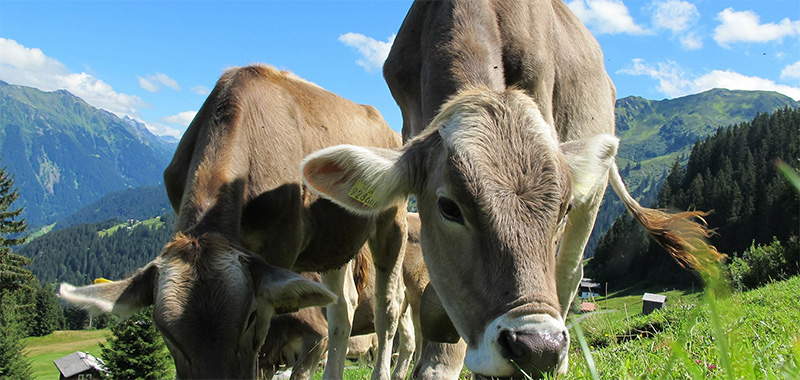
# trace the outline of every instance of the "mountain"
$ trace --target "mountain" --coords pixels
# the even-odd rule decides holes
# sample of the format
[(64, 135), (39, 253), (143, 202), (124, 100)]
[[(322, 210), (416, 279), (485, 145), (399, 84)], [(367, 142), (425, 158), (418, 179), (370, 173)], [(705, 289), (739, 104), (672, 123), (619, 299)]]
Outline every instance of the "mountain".
[(798, 103), (792, 99), (776, 92), (758, 91), (734, 91), (722, 89), (713, 89), (705, 92), (674, 99), (655, 101), (633, 96), (620, 99), (616, 101), (616, 131), (621, 140), (619, 157), (639, 162), (686, 150), (692, 146), (696, 140), (713, 134), (718, 127), (752, 120), (759, 113), (770, 113), (778, 109), (786, 107), (798, 108)]
[(122, 119), (107, 111), (95, 108), (79, 98), (64, 90), (45, 92), (29, 87), (13, 85), (0, 81), (0, 164), (14, 175), (15, 185), (19, 188), (20, 198), (15, 205), (25, 207), (23, 215), (32, 228), (49, 224), (70, 214), (112, 192), (141, 186), (156, 185), (162, 182), (162, 172), (170, 160), (176, 144), (167, 142), (149, 132), (144, 125), (128, 118)]
[[(676, 159), (684, 165), (696, 141), (712, 135), (721, 127), (747, 122), (760, 113), (770, 113), (783, 108), (799, 108), (800, 103), (778, 92), (713, 89), (704, 92), (673, 99), (649, 100), (634, 96), (618, 99), (616, 103), (616, 134), (621, 138), (617, 162), (629, 191), (642, 205), (649, 206), (654, 202), (665, 177)], [(616, 218), (626, 211), (616, 195), (610, 189), (606, 194), (585, 254), (591, 256), (600, 236), (608, 230)]]

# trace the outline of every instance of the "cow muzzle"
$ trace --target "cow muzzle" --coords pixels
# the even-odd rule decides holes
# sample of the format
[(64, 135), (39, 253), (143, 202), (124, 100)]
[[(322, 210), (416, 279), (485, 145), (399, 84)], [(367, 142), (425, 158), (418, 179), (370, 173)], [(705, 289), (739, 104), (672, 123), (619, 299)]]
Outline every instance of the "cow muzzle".
[(563, 372), (566, 368), (566, 363), (569, 344), (569, 335), (562, 320), (546, 314), (537, 314), (510, 318), (507, 314), (497, 318), (488, 325), (480, 342), (476, 345), (470, 345), (464, 362), (469, 369), (481, 377), (506, 378), (537, 378), (546, 373)]

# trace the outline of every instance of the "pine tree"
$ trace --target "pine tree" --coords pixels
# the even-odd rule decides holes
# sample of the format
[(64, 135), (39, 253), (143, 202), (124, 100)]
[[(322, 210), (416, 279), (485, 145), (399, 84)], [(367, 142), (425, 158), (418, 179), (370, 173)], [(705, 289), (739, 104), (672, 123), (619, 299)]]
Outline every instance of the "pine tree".
[(173, 374), (170, 366), (171, 358), (160, 334), (157, 330), (152, 320), (152, 307), (141, 311), (111, 327), (112, 335), (105, 344), (101, 344), (101, 355), (113, 379), (152, 379), (171, 378)]
[[(12, 252), (12, 247), (24, 242), (27, 238), (19, 236), (27, 227), (24, 220), (15, 220), (23, 212), (22, 208), (10, 212), (13, 202), (18, 199), (19, 194), (13, 185), (13, 180), (4, 167), (0, 172), (0, 379), (27, 379), (32, 377), (32, 368), (30, 362), (23, 353), (24, 345), (21, 339), (27, 335), (28, 327), (24, 322), (29, 320), (33, 310), (33, 295), (37, 289), (38, 283), (32, 273), (22, 266), (29, 264), (30, 260)], [(9, 237), (15, 233), (18, 237)]]
[(48, 285), (38, 290), (36, 294), (36, 299), (35, 316), (31, 326), (30, 335), (35, 336), (44, 336), (49, 334), (56, 330), (64, 329), (65, 321), (63, 311), (59, 304), (55, 293), (55, 289), (53, 285)]
[(18, 308), (15, 292), (7, 291), (2, 291), (0, 294), (0, 379), (31, 379), (33, 372), (30, 360), (25, 355), (23, 351), (25, 347), (21, 339), (24, 335), (24, 327), (17, 312)]

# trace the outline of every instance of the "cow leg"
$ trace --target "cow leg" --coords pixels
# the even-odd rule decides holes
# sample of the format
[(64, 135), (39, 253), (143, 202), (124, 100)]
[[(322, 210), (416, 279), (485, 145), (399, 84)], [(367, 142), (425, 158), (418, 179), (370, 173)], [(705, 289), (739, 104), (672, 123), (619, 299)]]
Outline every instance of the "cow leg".
[[(414, 351), (413, 360), (418, 360), (423, 350), (424, 342), (421, 325), (420, 309), (419, 302), (415, 303), (409, 303), (410, 312), (413, 325), (414, 337)], [(408, 291), (406, 294), (407, 301), (409, 298)]]
[(460, 375), (467, 349), (467, 344), (462, 340), (455, 344), (442, 343), (427, 341), (424, 346), (421, 354), (412, 372), (412, 378), (418, 380), (457, 380)]
[(400, 312), (400, 303), (397, 297), (402, 297), (402, 265), (405, 249), (407, 230), (405, 204), (403, 208), (391, 209), (377, 217), (375, 231), (369, 242), (376, 270), (375, 299), (374, 313), (375, 317), (375, 328), (378, 338), (378, 345), (372, 377), (373, 380), (388, 380), (390, 375), (392, 348), (393, 339), (397, 329)]
[(337, 302), (327, 306), (328, 330), (328, 359), (323, 376), (323, 380), (342, 380), (347, 350), (347, 343), (351, 332), (353, 317), (358, 300), (357, 291), (351, 281), (345, 281), (346, 278), (352, 278), (352, 266), (349, 264), (342, 268), (323, 273), (322, 280), (325, 285), (338, 296)]
[(328, 348), (327, 340), (322, 336), (315, 334), (305, 334), (303, 341), (303, 348), (301, 356), (293, 367), (292, 371), (291, 380), (311, 380), (316, 372), (320, 362)]
[(410, 306), (407, 301), (403, 301), (402, 314), (399, 321), (399, 329), (398, 331), (399, 337), (398, 358), (392, 376), (392, 380), (402, 380), (406, 379), (409, 366), (415, 351), (415, 332), (412, 319)]

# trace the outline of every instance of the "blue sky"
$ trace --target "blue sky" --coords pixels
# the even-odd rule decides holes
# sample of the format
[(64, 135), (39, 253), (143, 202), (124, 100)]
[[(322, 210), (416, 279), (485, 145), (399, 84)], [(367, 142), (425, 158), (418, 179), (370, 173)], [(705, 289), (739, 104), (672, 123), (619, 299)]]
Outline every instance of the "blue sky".
[[(46, 90), (66, 89), (95, 106), (143, 121), (155, 134), (180, 136), (225, 68), (261, 62), (285, 69), (351, 100), (376, 106), (395, 130), (401, 129), (401, 116), (383, 80), (380, 68), (411, 2), (407, 0), (337, 1), (20, 1), (0, 0), (0, 80)], [(617, 87), (618, 97), (636, 95), (651, 99), (673, 98), (717, 87), (738, 89), (778, 91), (800, 101), (800, 0), (719, 1), (715, 0), (569, 0), (565, 1), (597, 37), (606, 57), (606, 69)]]

